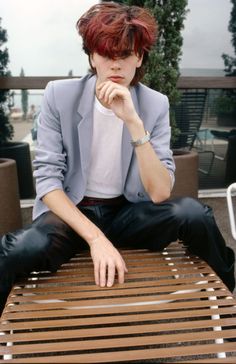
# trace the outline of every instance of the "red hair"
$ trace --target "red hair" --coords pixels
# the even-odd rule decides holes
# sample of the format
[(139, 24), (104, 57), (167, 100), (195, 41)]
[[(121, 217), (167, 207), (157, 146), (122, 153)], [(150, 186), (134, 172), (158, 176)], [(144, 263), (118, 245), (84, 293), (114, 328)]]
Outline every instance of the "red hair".
[[(127, 6), (111, 2), (107, 3), (103, 2), (92, 6), (85, 14), (81, 16), (76, 25), (77, 29), (83, 40), (83, 48), (86, 54), (90, 55), (95, 52), (102, 56), (112, 58), (110, 59), (127, 57), (134, 52), (138, 56), (143, 56), (143, 65), (146, 61), (150, 50), (156, 39), (157, 31), (157, 25), (153, 16), (144, 8), (133, 6)], [(144, 73), (143, 66), (136, 70), (136, 74), (131, 84), (135, 84), (140, 81)], [(95, 71), (92, 67), (94, 73)]]

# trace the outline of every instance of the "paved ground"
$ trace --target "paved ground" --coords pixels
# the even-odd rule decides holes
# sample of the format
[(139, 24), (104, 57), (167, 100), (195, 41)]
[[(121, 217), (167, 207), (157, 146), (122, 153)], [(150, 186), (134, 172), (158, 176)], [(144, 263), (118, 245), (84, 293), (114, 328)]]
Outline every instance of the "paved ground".
[(27, 121), (23, 121), (19, 119), (15, 119), (17, 120), (11, 121), (14, 129), (14, 134), (13, 141), (20, 141), (22, 140), (29, 134), (32, 127), (32, 120)]
[[(234, 251), (236, 257), (236, 242), (233, 238), (231, 234), (231, 230), (230, 228), (228, 212), (226, 198), (224, 197), (219, 197), (215, 198), (207, 198), (201, 199), (202, 202), (212, 207), (214, 213), (215, 219), (220, 230), (228, 246), (230, 246)], [(233, 200), (234, 202), (234, 206), (236, 206), (236, 197), (234, 197)], [(236, 288), (234, 292), (236, 298)], [(236, 270), (235, 272), (235, 279), (236, 277)]]

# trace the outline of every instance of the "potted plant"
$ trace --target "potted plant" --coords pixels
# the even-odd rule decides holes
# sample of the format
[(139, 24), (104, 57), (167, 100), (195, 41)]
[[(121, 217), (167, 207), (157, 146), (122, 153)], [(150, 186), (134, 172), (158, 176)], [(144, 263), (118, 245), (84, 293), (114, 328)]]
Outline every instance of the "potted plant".
[(187, 0), (179, 0), (177, 5), (175, 1), (151, 0), (124, 0), (119, 2), (129, 5), (144, 6), (148, 8), (155, 17), (158, 23), (159, 35), (158, 39), (152, 51), (150, 52), (148, 61), (146, 65), (146, 71), (143, 82), (148, 86), (167, 95), (170, 103), (170, 119), (172, 135), (170, 139), (176, 165), (176, 180), (174, 188), (172, 192), (172, 196), (188, 195), (196, 198), (198, 194), (198, 155), (194, 152), (181, 149), (173, 149), (175, 141), (176, 141), (180, 132), (176, 124), (175, 117), (175, 106), (180, 101), (181, 95), (177, 87), (177, 83), (179, 76), (179, 63), (181, 55), (181, 50), (183, 41), (181, 31), (183, 28), (183, 23), (187, 13)]
[(221, 95), (215, 99), (215, 108), (217, 116), (217, 124), (220, 126), (235, 127), (236, 129), (236, 94), (234, 90), (222, 90)]
[[(0, 198), (1, 202), (0, 217), (0, 235), (4, 234), (10, 231), (20, 228), (22, 224), (19, 195), (16, 162), (10, 159), (0, 158)], [(10, 92), (1, 90), (0, 93), (0, 145), (5, 143), (9, 139), (11, 139), (13, 135), (13, 128), (9, 121), (8, 117), (6, 114), (4, 105)], [(0, 75), (2, 76), (6, 75), (5, 69), (8, 62), (8, 54), (5, 48), (0, 54)], [(0, 44), (4, 43), (6, 39), (6, 31), (1, 26), (1, 17), (0, 20)]]
[(0, 236), (11, 231), (13, 231), (22, 227), (22, 220), (20, 203), (17, 174), (16, 163), (13, 159), (6, 159), (0, 158), (0, 197), (1, 201), (0, 218)]
[[(14, 134), (13, 126), (9, 123), (9, 114), (7, 108), (7, 103), (9, 100), (10, 94), (8, 90), (0, 90), (0, 158), (12, 159), (16, 161), (18, 180), (20, 197), (21, 199), (30, 198), (34, 197), (34, 187), (32, 171), (32, 166), (30, 153), (29, 144), (24, 142), (11, 142)], [(9, 61), (8, 51), (6, 47), (5, 49), (0, 49), (0, 76), (9, 76), (10, 72), (6, 69)], [(0, 47), (2, 47), (7, 40), (7, 34), (6, 30), (1, 27), (1, 18), (0, 20)]]

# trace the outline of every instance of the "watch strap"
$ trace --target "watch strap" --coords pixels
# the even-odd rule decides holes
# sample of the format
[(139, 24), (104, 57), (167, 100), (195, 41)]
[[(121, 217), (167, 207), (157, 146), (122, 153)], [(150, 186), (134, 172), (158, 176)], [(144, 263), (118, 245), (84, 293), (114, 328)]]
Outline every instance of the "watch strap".
[(150, 133), (147, 131), (145, 131), (145, 136), (135, 141), (131, 140), (131, 144), (133, 147), (137, 147), (142, 145), (150, 141)]

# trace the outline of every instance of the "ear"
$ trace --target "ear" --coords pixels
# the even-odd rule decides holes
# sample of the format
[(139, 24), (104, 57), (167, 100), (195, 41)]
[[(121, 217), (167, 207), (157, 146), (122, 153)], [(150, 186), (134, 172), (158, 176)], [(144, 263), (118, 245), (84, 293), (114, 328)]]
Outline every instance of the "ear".
[(140, 57), (139, 55), (138, 58), (136, 68), (140, 68), (142, 64), (143, 58), (143, 53)]
[(93, 58), (93, 54), (90, 54), (89, 57), (89, 62), (92, 67), (95, 68), (95, 64)]

